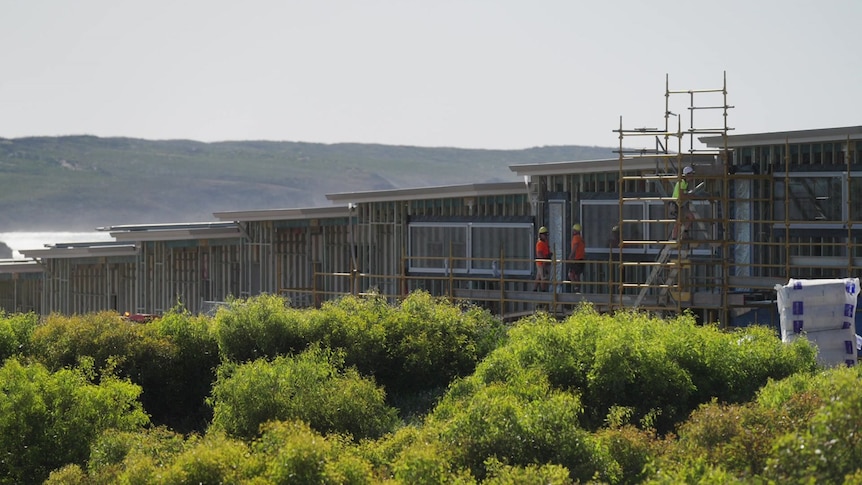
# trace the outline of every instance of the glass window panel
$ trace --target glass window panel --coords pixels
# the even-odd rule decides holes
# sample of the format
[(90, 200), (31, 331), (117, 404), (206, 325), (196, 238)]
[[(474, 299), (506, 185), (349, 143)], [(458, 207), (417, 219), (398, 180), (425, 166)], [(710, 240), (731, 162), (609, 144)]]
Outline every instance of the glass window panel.
[(492, 272), (500, 259), (502, 253), (504, 271), (508, 274), (528, 274), (532, 271), (533, 237), (532, 224), (520, 224), (518, 225), (473, 225), (471, 231), (472, 270)]
[(533, 225), (528, 223), (501, 224), (433, 223), (414, 223), (409, 226), (410, 271), (443, 272), (450, 265), (457, 272), (471, 272), (494, 274), (502, 251), (504, 260), (504, 271), (511, 275), (530, 275), (532, 270)]
[[(588, 250), (600, 248), (605, 249), (609, 248), (611, 239), (611, 229), (619, 224), (619, 203), (612, 201), (583, 201), (581, 206), (584, 228), (584, 237)], [(641, 240), (644, 236), (644, 223), (624, 223), (622, 227), (622, 239), (627, 240)], [(643, 220), (644, 205), (640, 202), (627, 202), (623, 208), (623, 219), (630, 220)]]
[(467, 246), (466, 242), (467, 236), (467, 230), (466, 225), (449, 226), (445, 225), (421, 225), (415, 224), (410, 226), (410, 270), (437, 269), (444, 269), (449, 266), (449, 257), (453, 258), (451, 266), (457, 270), (466, 268)]
[[(843, 201), (842, 192), (842, 177), (837, 175), (828, 177), (822, 176), (794, 176), (789, 178), (789, 191), (785, 186), (785, 178), (775, 178), (775, 216), (777, 220), (785, 220), (785, 208), (790, 209), (786, 219), (793, 221), (823, 222), (828, 221), (842, 221), (842, 205)], [(785, 200), (789, 193), (789, 204), (786, 205)]]
[(619, 207), (618, 203), (592, 203), (584, 200), (581, 207), (583, 220), (582, 225), (584, 230), (583, 234), (587, 248), (608, 248), (610, 235), (612, 227), (619, 224)]
[[(673, 227), (673, 223), (650, 222), (647, 226), (648, 233), (647, 238), (654, 241), (659, 241), (668, 239), (671, 233)], [(665, 204), (662, 202), (651, 202), (648, 206), (650, 220), (655, 221), (663, 219), (672, 219), (667, 213)], [(659, 246), (651, 246), (654, 247), (661, 247)]]
[(849, 180), (850, 219), (854, 221), (859, 221), (862, 217), (862, 179), (858, 178), (858, 175), (854, 175), (854, 177)]
[[(643, 203), (635, 202), (630, 203), (626, 203), (623, 208), (623, 219), (628, 220), (644, 220), (644, 207)], [(643, 240), (644, 236), (642, 223), (624, 223), (622, 229), (622, 236), (624, 240)]]

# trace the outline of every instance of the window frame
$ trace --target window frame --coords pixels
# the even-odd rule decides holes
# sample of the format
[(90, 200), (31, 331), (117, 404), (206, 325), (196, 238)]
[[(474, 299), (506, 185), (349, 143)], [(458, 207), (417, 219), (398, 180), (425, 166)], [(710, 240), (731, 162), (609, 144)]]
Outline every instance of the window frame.
[[(660, 241), (664, 239), (663, 235), (652, 236), (653, 226), (659, 226), (649, 212), (651, 207), (658, 207), (663, 211), (666, 201), (650, 200), (627, 200), (622, 203), (630, 207), (640, 207), (640, 215), (634, 219), (641, 220), (637, 224), (642, 235), (640, 241)], [(586, 251), (588, 255), (599, 256), (605, 256), (610, 254), (637, 255), (658, 255), (664, 247), (659, 245), (646, 243), (628, 246), (621, 248), (610, 248), (605, 244), (598, 246), (592, 245), (588, 243)], [(619, 207), (620, 203), (618, 199), (581, 199), (579, 208), (580, 220), (586, 220), (584, 212), (588, 206), (615, 206)], [(712, 251), (707, 248), (692, 248), (691, 255), (708, 255)], [(599, 229), (600, 232), (609, 233), (612, 226), (619, 224), (620, 217), (618, 213), (612, 224), (606, 231)], [(690, 203), (708, 205), (709, 201), (700, 201), (694, 200)], [(636, 223), (626, 223), (631, 226)]]
[[(436, 274), (465, 274), (497, 277), (501, 273), (495, 268), (481, 268), (474, 264), (473, 245), (474, 230), (486, 228), (501, 228), (523, 230), (525, 247), (529, 251), (514, 263), (525, 267), (523, 268), (504, 267), (505, 276), (521, 276), (530, 277), (533, 273), (534, 243), (535, 225), (531, 222), (490, 222), (422, 221), (409, 223), (407, 228), (408, 240), (408, 265), (407, 270), (411, 273)], [(465, 231), (465, 257), (464, 267), (447, 268), (444, 263), (444, 267), (428, 267), (416, 263), (424, 258), (441, 258), (445, 256), (422, 255), (414, 254), (414, 229), (427, 227), (461, 229)]]
[[(773, 194), (777, 194), (779, 183), (783, 183), (788, 178), (840, 178), (841, 184), (840, 217), (837, 221), (827, 222), (819, 222), (815, 220), (787, 220), (787, 214), (780, 222), (776, 216), (773, 229), (786, 228), (785, 219), (790, 228), (803, 229), (845, 229), (849, 220), (849, 212), (848, 203), (850, 179), (862, 177), (862, 172), (832, 171), (812, 171), (792, 172), (774, 172), (772, 190)], [(783, 205), (788, 192), (785, 186), (784, 195), (780, 200), (777, 195), (772, 196), (774, 201), (773, 214), (775, 213), (779, 203)]]

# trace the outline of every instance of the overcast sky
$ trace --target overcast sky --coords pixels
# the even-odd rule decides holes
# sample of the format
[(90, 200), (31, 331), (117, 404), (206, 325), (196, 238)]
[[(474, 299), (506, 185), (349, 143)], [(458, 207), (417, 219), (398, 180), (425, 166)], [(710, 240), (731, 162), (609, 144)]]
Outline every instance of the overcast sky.
[[(726, 73), (731, 134), (860, 125), (862, 75), (861, 0), (729, 0), (725, 1), (545, 0), (180, 0), (0, 0), (0, 138), (81, 134), (161, 139), (351, 142), (500, 149), (514, 149), (548, 145), (617, 146), (621, 116), (623, 128), (664, 127), (666, 75), (672, 90), (722, 88)], [(690, 125), (688, 95), (673, 95), (670, 110), (683, 113), (683, 127)], [(694, 123), (699, 127), (724, 122), (702, 111)], [(698, 95), (696, 105), (723, 104), (721, 96), (715, 101)]]

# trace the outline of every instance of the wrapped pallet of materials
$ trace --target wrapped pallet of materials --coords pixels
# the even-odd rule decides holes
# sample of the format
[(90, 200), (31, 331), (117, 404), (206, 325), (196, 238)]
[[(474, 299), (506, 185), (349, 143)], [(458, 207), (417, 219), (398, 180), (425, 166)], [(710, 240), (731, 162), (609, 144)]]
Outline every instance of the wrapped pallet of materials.
[(810, 280), (790, 279), (786, 285), (776, 285), (777, 301), (780, 320), (781, 337), (783, 342), (790, 342), (798, 338), (805, 338), (818, 348), (818, 361), (825, 366), (845, 365), (849, 366), (856, 365), (857, 359), (855, 324), (855, 315), (859, 290), (859, 278), (845, 278), (843, 279), (824, 279)]

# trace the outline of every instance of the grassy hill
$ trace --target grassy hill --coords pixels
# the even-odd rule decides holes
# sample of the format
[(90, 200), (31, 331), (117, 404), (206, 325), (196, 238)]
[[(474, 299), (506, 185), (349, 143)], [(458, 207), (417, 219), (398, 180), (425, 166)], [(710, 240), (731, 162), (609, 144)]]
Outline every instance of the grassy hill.
[(206, 143), (184, 140), (157, 141), (127, 138), (102, 138), (89, 136), (0, 139), (0, 226), (5, 231), (44, 230), (89, 230), (99, 226), (121, 224), (210, 221), (213, 212), (222, 211), (327, 206), (326, 193), (517, 180), (508, 167), (514, 164), (607, 158), (615, 156), (612, 148), (576, 146), (537, 147), (520, 150), (493, 150), (419, 147), (348, 143), (326, 144), (295, 142), (246, 141)]

